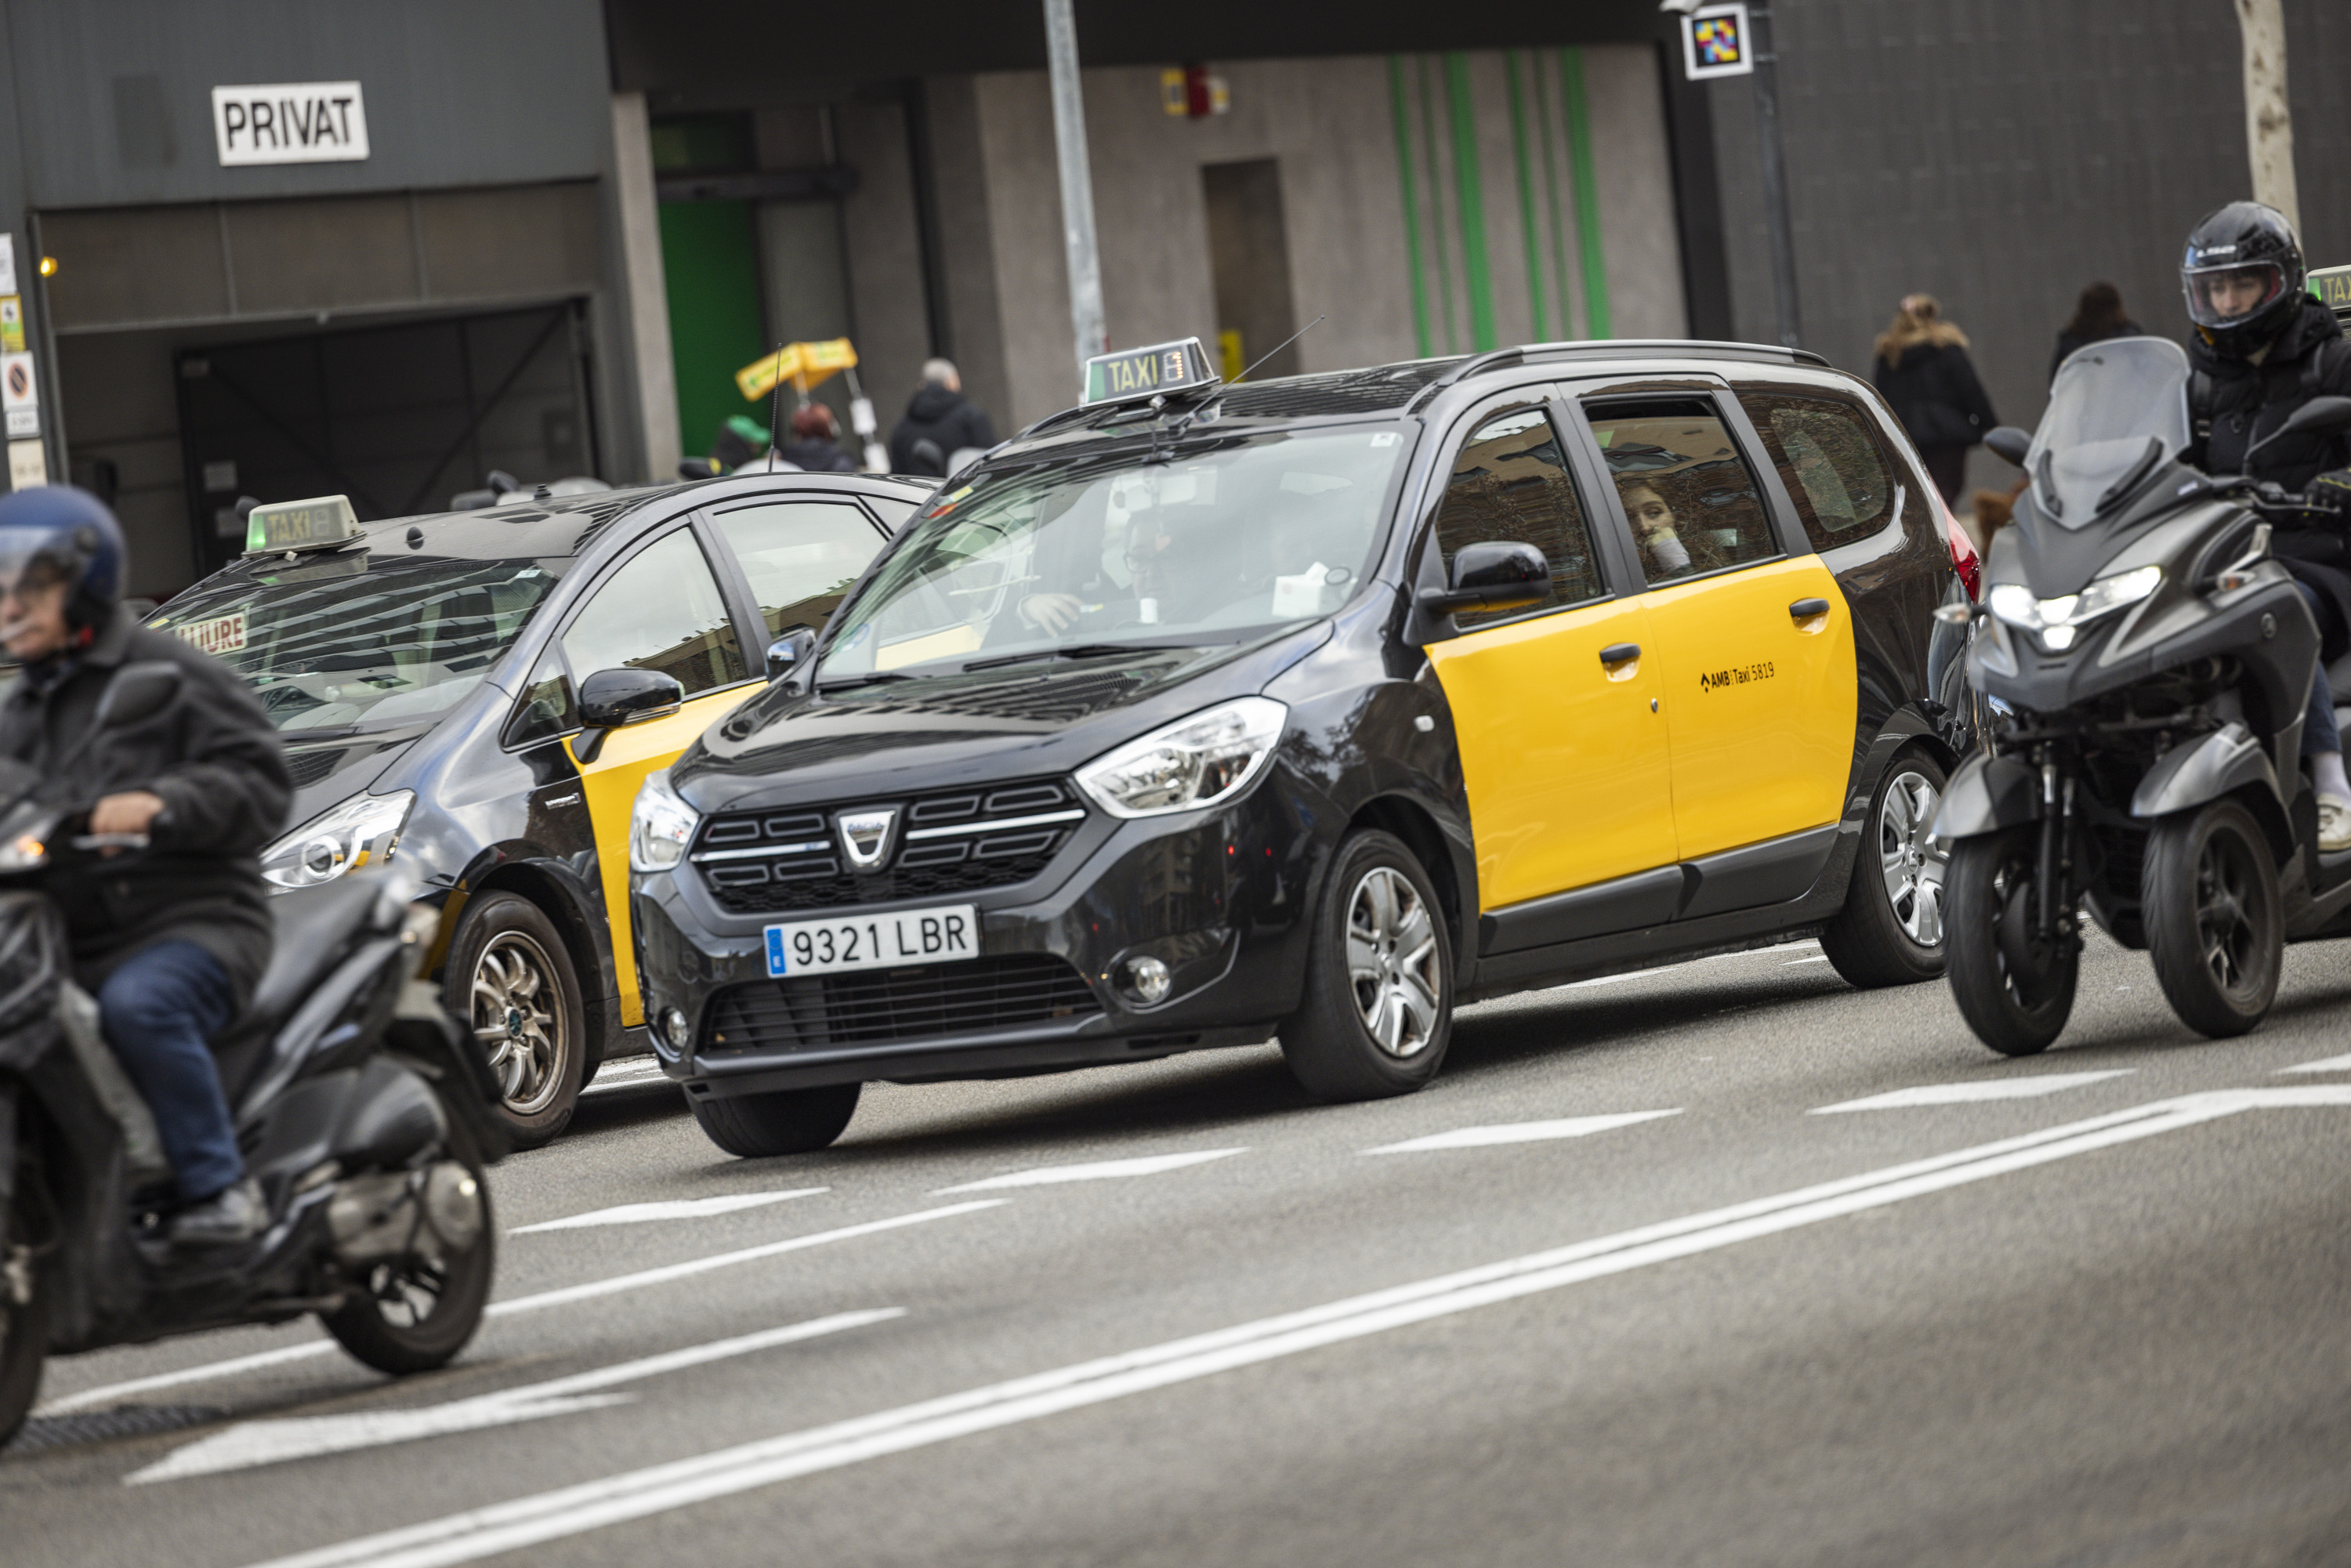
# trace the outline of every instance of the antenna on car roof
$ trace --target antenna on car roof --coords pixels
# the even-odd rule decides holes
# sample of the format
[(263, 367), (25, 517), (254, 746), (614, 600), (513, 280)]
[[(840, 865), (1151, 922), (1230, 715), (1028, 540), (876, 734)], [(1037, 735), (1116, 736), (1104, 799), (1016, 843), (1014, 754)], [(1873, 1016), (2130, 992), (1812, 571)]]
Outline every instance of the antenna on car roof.
[(1327, 314), (1320, 316), (1261, 357), (1238, 375), (1228, 385), (1237, 384), (1247, 380), (1249, 375), (1281, 351), (1327, 318)]
[[(784, 378), (778, 373), (771, 393), (770, 444), (768, 455), (768, 471), (772, 473), (779, 457), (780, 424), (779, 421), (780, 395)], [(778, 371), (785, 344), (780, 341), (776, 351)]]

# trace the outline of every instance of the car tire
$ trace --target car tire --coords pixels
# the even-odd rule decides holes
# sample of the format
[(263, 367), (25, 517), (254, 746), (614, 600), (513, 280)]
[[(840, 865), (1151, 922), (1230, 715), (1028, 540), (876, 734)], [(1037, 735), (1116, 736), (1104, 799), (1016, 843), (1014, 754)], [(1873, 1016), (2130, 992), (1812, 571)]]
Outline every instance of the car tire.
[(1280, 1027), (1280, 1044), (1293, 1076), (1312, 1096), (1327, 1101), (1350, 1103), (1416, 1092), (1437, 1075), (1449, 1041), (1454, 993), (1453, 959), (1447, 920), (1426, 872), (1408, 846), (1385, 831), (1365, 831), (1346, 838), (1335, 852), (1321, 903), (1309, 927), (1305, 980), (1300, 1006)]
[(703, 1096), (690, 1101), (697, 1123), (715, 1145), (728, 1154), (746, 1158), (773, 1157), (817, 1151), (831, 1145), (847, 1127), (854, 1113), (862, 1085), (852, 1083), (725, 1097)]
[(2262, 1021), (2274, 999), (2282, 968), (2283, 914), (2277, 873), (2266, 835), (2241, 803), (2225, 800), (2159, 821), (2150, 834), (2145, 853), (2141, 886), (2147, 947), (2161, 988), (2178, 1016), (2198, 1032), (2215, 1039), (2244, 1034)]
[[(439, 1368), (454, 1358), (472, 1338), (484, 1318), (495, 1275), (496, 1221), (480, 1151), (460, 1117), (444, 1104), (442, 1115), (449, 1128), (447, 1157), (462, 1165), (474, 1179), (481, 1207), (481, 1230), (471, 1245), (438, 1268), (413, 1257), (371, 1266), (346, 1302), (320, 1319), (331, 1336), (356, 1360), (389, 1375), (409, 1375)], [(416, 1310), (429, 1297), (427, 1311)]]
[[(2035, 1054), (2055, 1040), (2070, 1016), (2078, 980), (2079, 941), (2061, 935), (2049, 950), (2037, 950), (2022, 929), (2003, 934), (2003, 926), (2029, 919), (2039, 829), (2029, 824), (1961, 841), (1952, 848), (1946, 883), (1946, 945), (1953, 997), (1971, 1030), (1991, 1048), (2011, 1057)], [(2032, 963), (2011, 966), (2010, 953), (2027, 954)]]
[(507, 1124), (517, 1149), (540, 1147), (562, 1133), (576, 1111), (588, 1056), (581, 992), (569, 950), (547, 914), (516, 893), (493, 892), (480, 895), (466, 908), (444, 969), (444, 1005), (468, 1026), (501, 1087), (497, 1113)]
[(1948, 779), (1943, 768), (1919, 749), (1901, 751), (1886, 769), (1870, 805), (1842, 908), (1823, 931), (1820, 946), (1838, 974), (1856, 988), (1871, 988), (1924, 982), (1945, 973), (1944, 893), (1949, 854), (1936, 847), (1930, 830)]

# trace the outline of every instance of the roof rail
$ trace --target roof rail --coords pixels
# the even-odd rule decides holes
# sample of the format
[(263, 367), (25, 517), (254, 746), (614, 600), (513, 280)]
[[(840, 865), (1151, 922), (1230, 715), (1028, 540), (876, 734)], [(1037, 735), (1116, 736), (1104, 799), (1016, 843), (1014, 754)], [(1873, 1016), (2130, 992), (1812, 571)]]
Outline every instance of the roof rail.
[(1813, 350), (1773, 345), (1716, 340), (1612, 339), (1551, 342), (1502, 349), (1468, 359), (1431, 382), (1426, 396), (1482, 371), (1550, 360), (1585, 358), (1617, 358), (1631, 354), (1679, 354), (1696, 358), (1717, 358), (1809, 364), (1833, 369), (1827, 359)]

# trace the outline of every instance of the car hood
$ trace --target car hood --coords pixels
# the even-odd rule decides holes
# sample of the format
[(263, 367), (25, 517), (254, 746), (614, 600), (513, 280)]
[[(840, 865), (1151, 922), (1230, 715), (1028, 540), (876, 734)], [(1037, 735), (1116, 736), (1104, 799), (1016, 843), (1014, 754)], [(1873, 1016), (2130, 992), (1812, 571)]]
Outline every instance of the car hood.
[(1218, 701), (1254, 693), (1330, 635), (1327, 623), (1249, 644), (1180, 649), (876, 685), (805, 696), (773, 689), (712, 727), (672, 768), (671, 784), (697, 811), (789, 804), (853, 795), (882, 796), (971, 782), (1065, 773), (1121, 743)]
[(298, 828), (352, 797), (370, 791), (382, 776), (433, 726), (426, 725), (392, 731), (369, 732), (329, 740), (288, 743), (285, 752), (296, 794), (287, 818), (287, 829)]

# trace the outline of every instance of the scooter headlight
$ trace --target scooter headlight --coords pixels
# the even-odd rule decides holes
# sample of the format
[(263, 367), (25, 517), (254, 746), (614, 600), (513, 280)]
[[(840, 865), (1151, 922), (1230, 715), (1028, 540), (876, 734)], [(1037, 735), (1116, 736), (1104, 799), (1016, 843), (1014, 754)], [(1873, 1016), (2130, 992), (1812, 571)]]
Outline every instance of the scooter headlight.
[(416, 798), (413, 791), (403, 789), (382, 795), (363, 795), (349, 800), (271, 844), (260, 856), (263, 878), (277, 888), (299, 889), (329, 882), (367, 865), (390, 861)]
[(2023, 584), (2009, 582), (1993, 584), (1985, 600), (1994, 615), (2009, 624), (2040, 632), (2043, 644), (2056, 653), (2072, 647), (2079, 629), (2107, 614), (2152, 596), (2162, 580), (2161, 568), (2152, 565), (2097, 579), (2079, 593), (2037, 600)]
[(1076, 771), (1077, 782), (1112, 814), (1123, 818), (1152, 816), (1209, 806), (1238, 794), (1261, 769), (1283, 730), (1287, 711), (1283, 704), (1265, 697), (1245, 697), (1228, 703), (1165, 727), (1115, 749)]
[(674, 868), (682, 859), (698, 824), (698, 816), (670, 787), (666, 768), (648, 774), (634, 802), (630, 832), (630, 858), (632, 869), (642, 873)]

